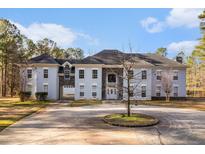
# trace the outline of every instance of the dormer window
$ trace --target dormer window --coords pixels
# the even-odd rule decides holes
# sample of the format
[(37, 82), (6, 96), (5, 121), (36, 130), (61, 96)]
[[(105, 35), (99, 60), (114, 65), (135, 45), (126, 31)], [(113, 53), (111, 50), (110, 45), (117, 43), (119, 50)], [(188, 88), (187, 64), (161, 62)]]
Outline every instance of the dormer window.
[(69, 79), (70, 77), (70, 70), (69, 65), (66, 65), (64, 68), (64, 79)]

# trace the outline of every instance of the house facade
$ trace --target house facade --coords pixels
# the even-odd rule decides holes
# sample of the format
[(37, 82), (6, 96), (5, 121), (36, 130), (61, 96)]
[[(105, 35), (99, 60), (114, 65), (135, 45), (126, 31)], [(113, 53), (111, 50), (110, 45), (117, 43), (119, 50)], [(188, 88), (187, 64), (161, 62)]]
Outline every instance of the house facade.
[(117, 50), (104, 50), (94, 55), (87, 57), (81, 60), (63, 59), (56, 59), (46, 54), (30, 59), (27, 64), (21, 65), (21, 73), (26, 91), (31, 91), (34, 98), (36, 92), (48, 92), (48, 99), (55, 100), (68, 98), (72, 98), (76, 100), (81, 99), (117, 100), (125, 99), (127, 96), (126, 87), (128, 81), (123, 77), (126, 75), (125, 68), (123, 67), (121, 59), (127, 56), (133, 57), (136, 59), (136, 63), (130, 72), (135, 78), (133, 78), (129, 81), (133, 91), (131, 99), (136, 100), (148, 100), (165, 97), (164, 90), (162, 84), (162, 73), (166, 71), (172, 72), (172, 88), (171, 97), (181, 98), (182, 97), (186, 97), (186, 66), (179, 61), (175, 61), (155, 54), (140, 54), (124, 53)]

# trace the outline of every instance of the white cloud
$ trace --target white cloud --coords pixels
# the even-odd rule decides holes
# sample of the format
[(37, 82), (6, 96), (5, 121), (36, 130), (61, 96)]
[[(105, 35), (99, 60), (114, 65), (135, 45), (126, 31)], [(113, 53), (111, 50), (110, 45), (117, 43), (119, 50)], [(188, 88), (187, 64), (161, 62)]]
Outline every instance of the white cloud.
[(162, 31), (163, 29), (164, 24), (156, 19), (157, 18), (149, 17), (141, 21), (141, 24), (146, 30), (147, 31), (150, 33), (154, 33)]
[(58, 45), (62, 47), (68, 47), (72, 45), (73, 43), (79, 39), (83, 39), (85, 41), (90, 45), (97, 45), (97, 39), (93, 38), (89, 35), (88, 34), (80, 33), (76, 32), (69, 28), (58, 24), (50, 23), (33, 23), (26, 27), (18, 23), (11, 21), (13, 23), (18, 27), (22, 34), (35, 41), (46, 38), (48, 38), (56, 42), (57, 42)]
[(191, 53), (194, 49), (198, 42), (199, 41), (189, 40), (191, 41), (186, 41), (174, 42), (170, 43), (167, 47), (167, 49), (169, 53), (174, 53), (172, 52), (177, 53), (180, 51), (185, 51), (183, 52), (187, 55), (190, 55)]
[(178, 27), (185, 26), (183, 27), (191, 28), (198, 27), (199, 25), (200, 20), (198, 19), (198, 15), (204, 10), (202, 9), (178, 9), (176, 8), (171, 10), (169, 15), (166, 19), (166, 23), (171, 27)]
[[(145, 28), (146, 31), (150, 33), (154, 33), (163, 31), (164, 29), (169, 27), (170, 28), (182, 27), (189, 28), (194, 28), (199, 26), (200, 19), (199, 21), (198, 16), (203, 10), (204, 9), (183, 9), (175, 8), (170, 11), (168, 16), (163, 20), (165, 21), (160, 21), (156, 18), (152, 17), (149, 17), (141, 21), (141, 24), (143, 28)], [(150, 19), (154, 19), (153, 22), (148, 22), (145, 24), (144, 25), (144, 21), (149, 21)], [(152, 29), (157, 29), (159, 30), (151, 31), (150, 31), (149, 27), (154, 28)], [(152, 25), (153, 23), (154, 21), (154, 25)]]

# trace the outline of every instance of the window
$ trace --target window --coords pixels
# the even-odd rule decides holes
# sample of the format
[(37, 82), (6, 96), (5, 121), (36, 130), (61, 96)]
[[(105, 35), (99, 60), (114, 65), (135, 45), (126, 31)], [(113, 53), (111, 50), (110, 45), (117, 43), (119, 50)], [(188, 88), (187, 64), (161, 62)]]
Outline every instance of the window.
[(132, 86), (130, 86), (130, 97), (133, 97), (134, 95), (134, 87)]
[(159, 97), (161, 96), (161, 86), (157, 86), (156, 89), (156, 96)]
[(173, 75), (174, 74), (173, 76), (173, 80), (178, 80), (178, 71), (174, 71)]
[(30, 79), (32, 78), (32, 71), (33, 70), (29, 69), (27, 71), (27, 78)]
[(79, 77), (80, 79), (84, 79), (84, 70), (79, 70)]
[(84, 97), (84, 85), (80, 85), (80, 97)]
[(178, 97), (178, 87), (176, 85), (174, 88), (174, 97)]
[(48, 69), (44, 69), (44, 78), (48, 78)]
[(134, 74), (133, 70), (129, 70), (128, 73), (128, 78), (133, 79), (134, 75)]
[(156, 71), (156, 78), (157, 80), (161, 80), (161, 72), (163, 71)]
[(141, 89), (141, 97), (146, 97), (146, 86), (142, 86)]
[(96, 98), (97, 94), (97, 92), (92, 92), (92, 97)]
[(98, 70), (92, 70), (92, 78), (94, 79), (98, 78)]
[(97, 90), (97, 85), (92, 85), (92, 90), (95, 91)]
[(71, 67), (71, 73), (75, 73), (75, 67)]
[(97, 85), (92, 85), (92, 97), (96, 98), (97, 94)]
[(108, 77), (108, 82), (114, 82), (115, 84), (116, 80), (116, 75), (114, 74), (109, 74)]
[(44, 92), (48, 92), (48, 85), (44, 85)]
[(80, 90), (84, 90), (84, 85), (80, 85)]
[(84, 92), (80, 92), (80, 97), (84, 97)]
[(64, 68), (64, 79), (66, 79), (66, 80), (70, 78), (70, 69), (68, 65), (67, 64)]
[(33, 85), (29, 84), (28, 83), (26, 91), (28, 92), (32, 92), (32, 86)]
[(142, 72), (142, 79), (147, 79), (147, 72), (148, 71), (144, 70)]

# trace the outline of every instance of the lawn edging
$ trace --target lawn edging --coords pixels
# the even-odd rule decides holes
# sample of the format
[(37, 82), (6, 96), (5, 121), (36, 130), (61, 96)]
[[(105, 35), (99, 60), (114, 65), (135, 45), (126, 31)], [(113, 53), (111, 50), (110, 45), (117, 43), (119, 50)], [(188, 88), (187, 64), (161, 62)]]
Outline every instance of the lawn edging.
[[(126, 121), (122, 119), (122, 117), (110, 119), (109, 120), (108, 116), (117, 115), (121, 115), (123, 116), (127, 114), (118, 113), (118, 114), (107, 115), (103, 117), (103, 120), (104, 122), (114, 126), (127, 127), (146, 127), (155, 125), (159, 123), (159, 120), (156, 118), (149, 115), (141, 114), (137, 113), (139, 114), (135, 114), (133, 115), (137, 116), (135, 115), (140, 116), (138, 115), (143, 116), (144, 119), (146, 120), (146, 118), (151, 119), (152, 119), (152, 121), (144, 121), (144, 123), (141, 123), (136, 120), (137, 121)], [(132, 114), (131, 118), (134, 117)]]

